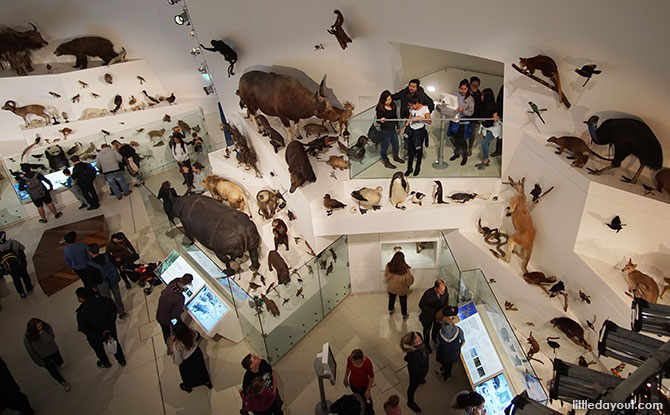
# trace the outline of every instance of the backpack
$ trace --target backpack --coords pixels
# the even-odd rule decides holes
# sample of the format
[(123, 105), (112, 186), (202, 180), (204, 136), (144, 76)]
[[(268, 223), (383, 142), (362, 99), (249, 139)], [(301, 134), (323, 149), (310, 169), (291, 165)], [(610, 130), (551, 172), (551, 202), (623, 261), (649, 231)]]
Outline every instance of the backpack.
[(82, 163), (84, 168), (81, 171), (79, 178), (80, 181), (86, 183), (90, 183), (94, 181), (97, 174), (97, 172), (95, 168), (89, 164), (87, 163)]
[(10, 249), (6, 251), (0, 252), (0, 265), (3, 271), (8, 272), (8, 273), (18, 267), (19, 260), (17, 255)]
[(43, 199), (46, 195), (46, 188), (42, 184), (41, 180), (39, 179), (37, 174), (35, 174), (29, 178), (24, 176), (23, 178), (25, 182), (26, 190), (32, 200)]
[(102, 276), (102, 283), (108, 286), (116, 285), (120, 281), (120, 277), (118, 271), (116, 267), (109, 258), (109, 254), (103, 254), (105, 262), (103, 266), (93, 261), (89, 261), (88, 265), (99, 270)]

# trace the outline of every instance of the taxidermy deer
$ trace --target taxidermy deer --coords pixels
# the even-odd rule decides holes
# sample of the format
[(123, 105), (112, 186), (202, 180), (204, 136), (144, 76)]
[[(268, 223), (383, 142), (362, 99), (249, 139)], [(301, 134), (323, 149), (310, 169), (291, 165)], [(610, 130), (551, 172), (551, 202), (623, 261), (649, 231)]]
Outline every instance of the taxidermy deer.
[(352, 42), (352, 40), (346, 33), (342, 27), (344, 22), (344, 18), (342, 14), (339, 10), (334, 10), (334, 12), (337, 16), (336, 21), (327, 32), (333, 35), (337, 38), (338, 42), (343, 50), (347, 49), (347, 44)]
[(628, 273), (628, 277), (629, 291), (633, 293), (634, 297), (642, 298), (651, 303), (656, 303), (659, 296), (659, 287), (655, 280), (651, 277), (641, 272), (636, 270), (637, 264), (632, 263), (632, 259), (629, 258), (628, 262), (622, 270), (622, 272)]
[(27, 128), (30, 125), (27, 118), (28, 115), (31, 114), (44, 118), (46, 120), (46, 124), (49, 125), (51, 120), (50, 116), (46, 113), (46, 109), (44, 106), (36, 104), (28, 105), (20, 107), (16, 107), (16, 102), (8, 99), (1, 109), (10, 111), (16, 115), (22, 117)]
[[(521, 249), (519, 256), (523, 259), (522, 268), (525, 274), (529, 272), (527, 268), (532, 251), (536, 231), (528, 209), (524, 187), (525, 183), (525, 176), (521, 181), (515, 182), (512, 178), (508, 176), (509, 183), (517, 193), (510, 201), (509, 213), (512, 217), (512, 221), (516, 232), (510, 235), (507, 244), (507, 253), (503, 258), (506, 262), (510, 262), (511, 255), (514, 251), (515, 246), (519, 246)], [(499, 258), (502, 256), (498, 253), (494, 251), (494, 255)]]
[(230, 64), (227, 71), (229, 77), (234, 76), (234, 66), (238, 58), (237, 54), (231, 47), (221, 40), (216, 40), (214, 39), (210, 41), (212, 48), (205, 47), (204, 45), (200, 44), (202, 48), (208, 51), (217, 52), (223, 55), (224, 59)]

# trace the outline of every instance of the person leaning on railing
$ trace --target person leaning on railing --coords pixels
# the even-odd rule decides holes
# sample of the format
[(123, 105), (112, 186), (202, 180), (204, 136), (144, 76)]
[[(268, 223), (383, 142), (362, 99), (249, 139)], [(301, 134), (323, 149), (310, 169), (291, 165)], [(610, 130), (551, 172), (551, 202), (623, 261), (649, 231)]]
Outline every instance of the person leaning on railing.
[(381, 93), (376, 109), (376, 117), (380, 125), (382, 141), (381, 150), (381, 157), (386, 168), (393, 169), (397, 168), (388, 160), (387, 151), (390, 143), (392, 149), (394, 161), (401, 163), (405, 162), (399, 157), (398, 152), (399, 148), (397, 131), (398, 125), (397, 121), (387, 121), (387, 119), (397, 119), (396, 104), (393, 100), (389, 90), (386, 90)]
[(463, 118), (472, 116), (474, 112), (474, 101), (469, 92), (469, 82), (466, 78), (459, 83), (459, 90), (457, 95), (458, 101), (458, 110), (461, 121), (457, 123), (452, 121), (449, 125), (449, 135), (454, 137), (455, 148), (454, 153), (450, 160), (454, 162), (460, 155), (462, 158), (460, 165), (463, 166), (467, 163), (468, 151), (466, 140), (471, 137), (471, 124), (467, 121), (462, 121)]

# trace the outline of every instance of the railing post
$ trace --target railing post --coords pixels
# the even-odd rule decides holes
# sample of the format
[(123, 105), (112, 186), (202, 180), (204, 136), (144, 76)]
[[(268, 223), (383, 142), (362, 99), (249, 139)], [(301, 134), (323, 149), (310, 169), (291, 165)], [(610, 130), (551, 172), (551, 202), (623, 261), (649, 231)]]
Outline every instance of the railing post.
[(443, 158), (445, 127), (445, 121), (441, 117), (440, 122), (440, 135), (437, 158), (439, 159), (432, 163), (432, 167), (436, 169), (445, 169), (448, 167), (448, 163), (445, 162)]

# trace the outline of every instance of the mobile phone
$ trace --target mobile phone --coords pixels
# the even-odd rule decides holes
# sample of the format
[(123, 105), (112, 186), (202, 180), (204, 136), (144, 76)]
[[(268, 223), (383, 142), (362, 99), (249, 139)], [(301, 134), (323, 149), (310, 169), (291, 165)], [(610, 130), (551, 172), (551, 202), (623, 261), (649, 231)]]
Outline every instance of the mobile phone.
[(172, 319), (170, 320), (172, 325), (176, 325), (178, 321), (177, 319)]

